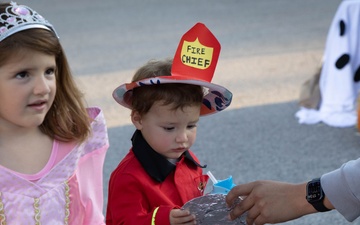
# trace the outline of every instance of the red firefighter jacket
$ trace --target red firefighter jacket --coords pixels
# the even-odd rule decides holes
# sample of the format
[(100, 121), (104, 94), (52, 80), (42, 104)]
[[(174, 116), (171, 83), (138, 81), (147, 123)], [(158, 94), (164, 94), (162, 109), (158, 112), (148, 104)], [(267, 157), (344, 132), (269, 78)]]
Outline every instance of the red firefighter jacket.
[(174, 208), (179, 208), (188, 201), (203, 194), (209, 176), (202, 174), (202, 166), (198, 163), (198, 159), (190, 150), (186, 151), (176, 165), (172, 164), (165, 158), (153, 150), (143, 138), (140, 131), (136, 131), (132, 139), (133, 147), (112, 173), (109, 181), (108, 202), (106, 220), (106, 225), (169, 225), (169, 213)]

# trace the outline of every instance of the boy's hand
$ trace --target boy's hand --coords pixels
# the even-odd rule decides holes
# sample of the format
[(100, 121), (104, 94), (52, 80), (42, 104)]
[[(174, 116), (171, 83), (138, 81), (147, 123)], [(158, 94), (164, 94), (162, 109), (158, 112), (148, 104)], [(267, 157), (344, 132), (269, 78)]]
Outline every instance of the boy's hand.
[(191, 214), (190, 213), (188, 210), (176, 209), (174, 209), (170, 211), (170, 224), (173, 225), (192, 225), (196, 224), (195, 216)]

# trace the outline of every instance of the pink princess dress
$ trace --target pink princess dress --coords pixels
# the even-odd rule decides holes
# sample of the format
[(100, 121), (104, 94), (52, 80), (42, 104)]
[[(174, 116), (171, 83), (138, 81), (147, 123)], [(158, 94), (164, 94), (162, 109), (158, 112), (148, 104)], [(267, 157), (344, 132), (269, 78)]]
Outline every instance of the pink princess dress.
[(103, 206), (103, 187), (102, 183), (103, 167), (106, 152), (109, 146), (106, 126), (103, 114), (99, 108), (88, 108), (88, 114), (95, 120), (91, 123), (92, 133), (89, 139), (82, 144), (60, 142), (55, 140), (50, 158), (47, 164), (39, 173), (30, 175), (17, 173), (4, 167), (0, 166), (0, 225), (10, 224), (23, 225), (23, 224), (30, 225), (62, 225), (66, 224), (77, 225), (93, 225), (104, 224), (104, 217), (102, 212)]

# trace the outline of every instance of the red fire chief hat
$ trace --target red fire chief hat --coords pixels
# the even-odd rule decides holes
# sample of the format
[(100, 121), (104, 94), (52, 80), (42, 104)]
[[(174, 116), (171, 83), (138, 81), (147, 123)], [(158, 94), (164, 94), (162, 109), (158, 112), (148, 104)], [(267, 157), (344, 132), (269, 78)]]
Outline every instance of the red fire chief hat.
[(180, 42), (174, 57), (172, 66), (171, 75), (157, 76), (123, 84), (116, 88), (113, 92), (113, 96), (116, 101), (123, 106), (131, 109), (132, 89), (147, 85), (153, 85), (169, 83), (182, 83), (202, 86), (204, 91), (203, 103), (201, 107), (200, 115), (209, 115), (223, 110), (230, 105), (232, 98), (232, 93), (224, 87), (211, 83), (220, 53), (221, 46), (217, 39), (205, 25), (201, 23), (198, 23), (184, 34)]

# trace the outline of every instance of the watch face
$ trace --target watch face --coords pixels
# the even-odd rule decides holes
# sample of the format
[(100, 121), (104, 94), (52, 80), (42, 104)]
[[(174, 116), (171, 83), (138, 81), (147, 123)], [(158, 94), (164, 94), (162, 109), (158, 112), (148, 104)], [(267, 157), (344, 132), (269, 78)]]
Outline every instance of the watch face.
[(308, 183), (307, 188), (307, 197), (306, 197), (309, 202), (312, 202), (321, 200), (323, 198), (323, 194), (321, 188), (320, 180), (315, 180), (317, 181), (312, 181)]

